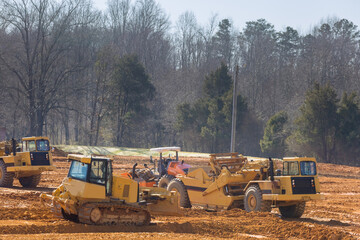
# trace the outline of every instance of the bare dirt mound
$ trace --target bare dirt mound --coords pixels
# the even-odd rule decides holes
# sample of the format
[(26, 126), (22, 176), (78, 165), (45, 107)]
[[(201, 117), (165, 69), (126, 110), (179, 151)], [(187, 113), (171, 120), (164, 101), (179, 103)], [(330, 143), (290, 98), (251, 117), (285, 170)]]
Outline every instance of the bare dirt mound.
[(342, 165), (330, 164), (318, 163), (318, 168), (320, 175), (320, 176), (333, 177), (345, 178), (356, 179), (360, 179), (360, 167), (355, 167)]
[(60, 149), (56, 147), (54, 147), (52, 152), (53, 156), (58, 157), (67, 157), (68, 153), (63, 151)]

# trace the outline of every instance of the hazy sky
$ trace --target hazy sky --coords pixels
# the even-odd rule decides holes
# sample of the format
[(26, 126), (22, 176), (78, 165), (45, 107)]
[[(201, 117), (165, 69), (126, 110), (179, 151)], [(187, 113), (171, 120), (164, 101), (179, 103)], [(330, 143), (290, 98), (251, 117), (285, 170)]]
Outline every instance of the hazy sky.
[[(242, 29), (247, 21), (251, 21), (263, 18), (275, 26), (276, 30), (283, 30), (286, 26), (290, 26), (298, 30), (303, 33), (307, 33), (311, 27), (318, 24), (321, 20), (325, 20), (329, 17), (345, 18), (360, 26), (360, 0), (268, 0), (156, 0), (169, 16), (172, 23), (175, 23), (180, 15), (186, 11), (192, 11), (197, 18), (199, 24), (203, 25), (208, 23), (209, 18), (214, 14), (218, 14), (219, 19), (228, 18), (232, 20), (236, 28)], [(106, 9), (106, 0), (94, 0), (95, 6), (102, 10)]]

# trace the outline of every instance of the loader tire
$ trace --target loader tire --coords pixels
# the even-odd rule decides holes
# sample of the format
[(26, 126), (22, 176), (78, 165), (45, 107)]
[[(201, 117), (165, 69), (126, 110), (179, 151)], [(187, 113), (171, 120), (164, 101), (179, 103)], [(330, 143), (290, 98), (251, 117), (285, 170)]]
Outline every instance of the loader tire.
[(289, 206), (285, 206), (279, 207), (279, 210), (282, 216), (282, 217), (287, 218), (300, 218), (303, 214), (305, 210), (306, 202), (301, 202), (294, 205)]
[(159, 181), (158, 183), (158, 187), (167, 189), (168, 186), (171, 180), (174, 179), (174, 176), (166, 174), (167, 175), (162, 176)]
[(270, 212), (271, 210), (271, 202), (269, 201), (264, 201), (262, 197), (262, 193), (260, 188), (256, 185), (252, 185), (247, 189), (245, 193), (244, 204), (245, 209), (248, 213), (253, 211), (258, 212)]
[(19, 181), (22, 186), (26, 188), (32, 188), (36, 187), (39, 183), (41, 178), (41, 173), (39, 174), (27, 177), (23, 177), (19, 178)]
[(179, 202), (179, 206), (185, 208), (191, 208), (191, 204), (189, 198), (188, 193), (185, 186), (181, 180), (177, 178), (173, 178), (175, 179), (171, 180), (167, 188), (168, 191), (176, 191), (178, 194)]
[(14, 173), (8, 172), (7, 173), (7, 169), (6, 165), (3, 160), (0, 160), (0, 187), (12, 187), (13, 185)]

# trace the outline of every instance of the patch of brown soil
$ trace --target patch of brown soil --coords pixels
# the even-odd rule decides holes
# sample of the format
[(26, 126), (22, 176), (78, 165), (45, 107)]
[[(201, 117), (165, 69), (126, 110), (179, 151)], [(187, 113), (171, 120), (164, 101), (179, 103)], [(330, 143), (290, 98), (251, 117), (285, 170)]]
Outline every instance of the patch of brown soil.
[[(305, 213), (302, 218), (295, 220), (281, 218), (276, 208), (270, 213), (248, 213), (239, 209), (217, 212), (209, 212), (199, 209), (184, 209), (182, 217), (164, 216), (154, 218), (150, 226), (93, 226), (71, 222), (54, 218), (49, 208), (41, 204), (39, 196), (42, 192), (50, 193), (53, 189), (59, 185), (68, 172), (69, 164), (64, 157), (55, 157), (54, 162), (57, 167), (56, 171), (43, 174), (39, 188), (23, 189), (16, 180), (14, 188), (0, 188), (0, 196), (2, 207), (0, 211), (0, 239), (124, 239), (223, 239), (227, 238), (248, 239), (360, 239), (360, 181), (357, 177), (360, 172), (360, 168), (335, 165), (319, 164), (321, 190), (324, 194), (324, 199), (307, 204)], [(139, 165), (145, 163), (149, 164), (149, 158), (133, 157), (122, 157), (116, 156), (114, 160), (114, 171), (119, 173), (130, 169), (136, 161)], [(194, 166), (206, 166), (209, 159), (193, 158), (184, 158), (185, 162)]]

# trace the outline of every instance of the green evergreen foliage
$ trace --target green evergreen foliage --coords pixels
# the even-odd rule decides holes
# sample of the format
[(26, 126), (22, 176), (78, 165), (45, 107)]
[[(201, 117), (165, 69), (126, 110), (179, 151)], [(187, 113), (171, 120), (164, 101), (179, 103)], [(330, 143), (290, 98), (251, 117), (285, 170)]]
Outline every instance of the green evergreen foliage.
[(178, 113), (176, 126), (178, 130), (188, 136), (190, 135), (194, 142), (186, 140), (182, 143), (189, 148), (189, 145), (195, 146), (199, 145), (196, 142), (202, 142), (200, 145), (202, 145), (201, 149), (216, 152), (224, 146), (224, 138), (228, 137), (230, 132), (229, 128), (230, 124), (231, 114), (229, 119), (227, 115), (226, 107), (230, 104), (226, 103), (231, 99), (225, 96), (232, 95), (232, 81), (231, 77), (228, 73), (228, 67), (224, 64), (222, 64), (215, 72), (211, 72), (208, 76), (205, 77), (204, 88), (204, 97), (200, 99), (192, 106), (186, 103), (179, 105), (177, 109)]
[(115, 64), (112, 79), (113, 86), (116, 93), (115, 95), (118, 100), (118, 104), (127, 112), (126, 110), (132, 110), (138, 112), (144, 107), (146, 102), (152, 99), (154, 95), (155, 89), (149, 79), (149, 76), (146, 74), (145, 69), (136, 56), (129, 55), (131, 56), (125, 56), (119, 59)]
[(293, 56), (296, 54), (296, 50), (298, 49), (299, 45), (300, 36), (296, 30), (290, 27), (286, 27), (286, 31), (277, 33), (278, 46), (281, 55), (286, 57)]
[(281, 111), (270, 118), (267, 123), (264, 131), (264, 135), (260, 142), (261, 149), (263, 153), (269, 156), (282, 158), (285, 154), (287, 147), (285, 141), (288, 135), (288, 133), (285, 128), (285, 124), (287, 123), (288, 119), (287, 113), (285, 111)]
[[(339, 100), (338, 99), (334, 89), (328, 85), (322, 87), (317, 82), (312, 90), (311, 88), (306, 94), (306, 98), (304, 104), (300, 107), (301, 116), (295, 120), (295, 124), (297, 127), (297, 131), (295, 132), (298, 143), (306, 147), (304, 148), (310, 150), (309, 154), (312, 154), (319, 158), (320, 161), (329, 162), (333, 162), (335, 159), (335, 150), (336, 130), (338, 125), (337, 108)], [(300, 154), (306, 154), (305, 152)]]
[(359, 162), (360, 158), (359, 156), (360, 154), (360, 105), (358, 97), (355, 93), (350, 94), (344, 93), (338, 109), (339, 123), (337, 134), (337, 138), (338, 142), (337, 146), (338, 152), (338, 160), (342, 163), (350, 163), (356, 160)]
[(230, 33), (231, 24), (229, 20), (227, 19), (223, 19), (219, 24), (219, 30), (216, 34), (215, 38), (220, 41), (222, 41), (222, 44), (220, 45), (226, 45), (229, 41), (230, 43), (230, 37), (231, 31)]
[(220, 98), (230, 90), (232, 86), (232, 80), (228, 73), (228, 67), (223, 63), (222, 62), (220, 68), (213, 72), (209, 75), (205, 77), (204, 88), (203, 87), (204, 91), (206, 97), (211, 98)]
[(218, 25), (219, 29), (213, 38), (216, 56), (215, 57), (222, 61), (226, 62), (226, 64), (230, 64), (231, 58), (232, 57), (233, 43), (231, 33), (231, 27), (232, 27), (230, 22), (229, 19), (224, 19)]
[(155, 88), (150, 81), (149, 77), (146, 73), (144, 68), (136, 56), (125, 56), (117, 61), (114, 66), (114, 70), (111, 81), (113, 101), (111, 103), (111, 109), (112, 109), (116, 127), (115, 131), (116, 145), (119, 146), (122, 144), (122, 139), (125, 131), (131, 121), (135, 121), (142, 114), (146, 113), (147, 108), (145, 104), (153, 98), (155, 92)]
[(354, 93), (348, 95), (345, 91), (340, 102), (334, 89), (329, 85), (321, 86), (317, 83), (307, 92), (305, 101), (300, 110), (302, 115), (295, 120), (295, 125), (296, 129), (288, 139), (288, 142), (295, 141), (293, 148), (300, 147), (296, 150), (292, 149), (297, 155), (308, 155), (317, 157), (319, 161), (342, 164), (354, 164), (359, 163), (360, 155), (360, 104), (357, 95)]
[[(176, 128), (179, 132), (183, 140), (182, 143), (183, 147), (189, 150), (196, 151), (219, 152), (229, 152), (232, 109), (232, 79), (228, 72), (226, 64), (222, 64), (215, 72), (211, 72), (205, 79), (204, 86), (204, 97), (195, 102), (193, 106), (187, 103), (180, 104), (177, 108), (177, 117)], [(248, 109), (246, 101), (240, 94), (237, 99), (238, 103), (237, 108), (237, 124), (238, 132), (247, 133), (238, 137), (237, 138), (242, 149), (246, 149), (250, 152), (255, 153), (253, 145), (255, 145), (253, 139), (246, 136), (246, 134), (252, 134), (252, 136), (258, 136), (252, 132), (254, 125), (257, 125), (258, 123)], [(254, 141), (258, 142), (259, 138)]]

